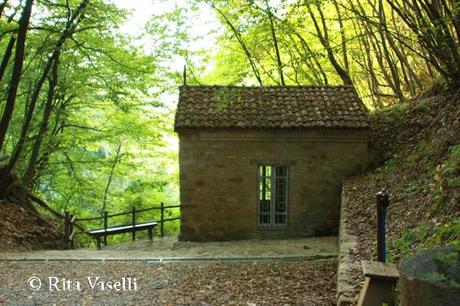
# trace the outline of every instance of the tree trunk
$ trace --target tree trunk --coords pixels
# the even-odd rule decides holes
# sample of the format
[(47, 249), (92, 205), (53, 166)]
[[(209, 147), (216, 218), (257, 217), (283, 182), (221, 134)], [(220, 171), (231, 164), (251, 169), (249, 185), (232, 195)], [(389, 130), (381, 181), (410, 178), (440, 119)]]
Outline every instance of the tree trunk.
[(388, 30), (386, 21), (386, 17), (382, 2), (382, 0), (378, 0), (378, 12), (380, 26), (379, 31), (380, 36), (385, 58), (390, 69), (390, 70), (394, 84), (395, 93), (399, 100), (402, 101), (404, 100), (404, 97), (401, 86), (401, 81), (397, 66), (390, 52), (388, 47), (387, 42), (392, 46), (393, 41), (388, 34)]
[(344, 25), (342, 15), (338, 4), (336, 0), (334, 0), (333, 3), (336, 10), (337, 15), (340, 28), (341, 40), (342, 56), (343, 58), (344, 68), (347, 72), (348, 71), (350, 70), (349, 65), (348, 54), (347, 47), (347, 43)]
[(121, 157), (121, 142), (119, 142), (118, 145), (115, 158), (113, 163), (111, 169), (109, 176), (104, 192), (103, 200), (102, 211), (105, 211), (106, 209), (107, 200), (108, 196), (108, 191), (110, 187), (113, 177), (115, 169), (117, 165), (120, 161)]
[(31, 153), (27, 168), (22, 180), (24, 185), (29, 188), (31, 187), (35, 174), (36, 165), (39, 154), (41, 147), (42, 142), (47, 130), (49, 120), (53, 106), (53, 103), (55, 95), (55, 91), (58, 81), (58, 76), (59, 54), (58, 58), (54, 61), (50, 79), (49, 84), (47, 99), (44, 109), (43, 116), (39, 129), (38, 133), (33, 144)]
[(321, 10), (320, 3), (316, 5), (319, 13), (322, 25), (322, 30), (311, 8), (310, 4), (306, 1), (306, 6), (309, 14), (316, 30), (319, 40), (326, 50), (329, 60), (332, 65), (339, 76), (343, 80), (344, 85), (348, 85), (353, 86), (353, 82), (350, 76), (348, 71), (347, 71), (340, 65), (335, 56), (329, 41), (328, 30), (322, 9)]
[(7, 132), (15, 106), (17, 92), (20, 80), (24, 58), (26, 37), (33, 4), (33, 0), (27, 0), (25, 4), (19, 24), (16, 48), (12, 74), (8, 88), (8, 90), (5, 107), (3, 113), (0, 123), (0, 152), (3, 147)]
[(263, 86), (262, 80), (256, 64), (254, 61), (252, 56), (248, 49), (246, 44), (242, 38), (240, 33), (239, 32), (224, 13), (223, 11), (216, 7), (214, 3), (208, 1), (212, 8), (218, 12), (223, 18), (234, 34), (243, 50), (249, 63), (254, 74), (261, 87), (262, 86)]
[(281, 59), (280, 54), (277, 37), (276, 38), (276, 33), (274, 24), (273, 17), (268, 1), (269, 0), (265, 0), (266, 8), (269, 20), (271, 33), (274, 45), (276, 55), (278, 71), (280, 78), (281, 85), (283, 86), (287, 85), (285, 83), (283, 72), (283, 67)]
[(11, 37), (9, 41), (0, 65), (0, 83), (3, 78), (5, 72), (7, 68), (9, 60), (11, 56), (14, 45), (16, 41), (16, 37), (13, 35)]

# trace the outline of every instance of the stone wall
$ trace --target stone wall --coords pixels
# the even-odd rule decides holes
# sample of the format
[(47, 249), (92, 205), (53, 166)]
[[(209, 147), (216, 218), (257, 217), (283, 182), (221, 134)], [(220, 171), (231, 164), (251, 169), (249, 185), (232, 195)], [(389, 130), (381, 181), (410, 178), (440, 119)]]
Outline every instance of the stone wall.
[[(180, 142), (179, 149), (181, 208), (181, 232), (180, 239), (198, 241), (311, 236), (320, 235), (337, 234), (339, 222), (341, 183), (343, 178), (359, 171), (367, 165), (367, 133), (355, 131), (207, 131), (179, 131)], [(257, 228), (257, 168), (258, 164), (281, 164), (289, 167), (288, 227), (275, 230)]]
[[(341, 204), (340, 226), (339, 233), (339, 251), (337, 279), (337, 306), (350, 306), (355, 305), (361, 284), (353, 277), (356, 275), (362, 275), (360, 262), (353, 258), (352, 253), (358, 243), (357, 237), (349, 233), (348, 227), (349, 225), (349, 216), (347, 211), (347, 207), (349, 200), (345, 195), (345, 193), (342, 193)], [(346, 180), (343, 184), (346, 185)]]

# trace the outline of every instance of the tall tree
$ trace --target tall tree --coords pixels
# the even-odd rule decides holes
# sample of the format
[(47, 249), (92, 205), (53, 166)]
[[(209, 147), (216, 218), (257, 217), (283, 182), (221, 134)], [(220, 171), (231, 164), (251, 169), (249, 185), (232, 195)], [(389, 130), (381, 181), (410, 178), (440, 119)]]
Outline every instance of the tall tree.
[(24, 7), (19, 23), (15, 55), (12, 72), (8, 88), (6, 102), (0, 122), (0, 151), (2, 150), (7, 132), (11, 119), (14, 110), (17, 94), (19, 84), (24, 60), (25, 48), (25, 42), (33, 4), (33, 0), (26, 0)]
[(19, 138), (17, 142), (5, 171), (11, 171), (14, 167), (23, 149), (35, 109), (35, 106), (38, 100), (43, 85), (52, 67), (54, 62), (58, 61), (64, 44), (74, 33), (75, 29), (77, 28), (83, 14), (90, 1), (91, 0), (83, 0), (75, 10), (70, 15), (66, 23), (66, 25), (54, 47), (52, 53), (47, 60), (44, 68), (36, 84), (32, 94), (31, 99), (28, 105), (28, 109), (24, 116), (24, 119)]

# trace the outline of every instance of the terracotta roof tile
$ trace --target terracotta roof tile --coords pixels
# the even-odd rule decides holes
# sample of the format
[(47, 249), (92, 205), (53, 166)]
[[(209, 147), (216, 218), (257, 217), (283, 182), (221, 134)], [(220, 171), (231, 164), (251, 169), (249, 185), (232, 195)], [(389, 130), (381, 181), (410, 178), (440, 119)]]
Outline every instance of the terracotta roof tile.
[(222, 86), (181, 86), (175, 121), (175, 130), (199, 128), (199, 129), (224, 128), (254, 129), (271, 128), (369, 128), (367, 111), (351, 86), (294, 86), (272, 87), (244, 87)]

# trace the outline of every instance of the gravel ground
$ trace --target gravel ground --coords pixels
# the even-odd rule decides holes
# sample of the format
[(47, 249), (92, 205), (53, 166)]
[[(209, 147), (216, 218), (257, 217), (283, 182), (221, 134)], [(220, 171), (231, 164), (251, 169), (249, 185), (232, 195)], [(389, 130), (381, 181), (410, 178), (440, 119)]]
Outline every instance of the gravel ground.
[[(146, 261), (76, 262), (52, 262), (2, 261), (0, 265), (0, 304), (11, 305), (245, 305), (249, 306), (260, 305), (334, 305), (336, 274), (336, 263), (329, 261), (279, 261), (168, 263), (159, 264)], [(88, 276), (93, 284), (96, 277), (105, 282), (113, 282), (125, 280), (125, 288), (100, 290), (99, 284), (92, 290)], [(30, 286), (37, 286), (41, 280), (42, 287), (34, 292)], [(38, 279), (30, 280), (33, 276)]]

